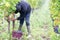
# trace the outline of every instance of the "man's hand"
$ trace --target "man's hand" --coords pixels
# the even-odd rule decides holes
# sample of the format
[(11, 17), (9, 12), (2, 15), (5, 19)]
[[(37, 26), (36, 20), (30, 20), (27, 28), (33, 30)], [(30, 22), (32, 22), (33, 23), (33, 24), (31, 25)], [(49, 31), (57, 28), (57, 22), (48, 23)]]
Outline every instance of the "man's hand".
[(17, 19), (13, 18), (12, 21), (15, 21)]

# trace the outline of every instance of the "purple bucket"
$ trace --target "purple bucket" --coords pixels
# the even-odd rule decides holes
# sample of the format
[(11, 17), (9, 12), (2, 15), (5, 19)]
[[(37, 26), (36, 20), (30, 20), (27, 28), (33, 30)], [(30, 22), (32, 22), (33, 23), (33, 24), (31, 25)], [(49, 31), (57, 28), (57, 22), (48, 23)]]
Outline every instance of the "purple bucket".
[(18, 38), (19, 40), (22, 36), (23, 35), (22, 32), (12, 31), (12, 37), (14, 38)]

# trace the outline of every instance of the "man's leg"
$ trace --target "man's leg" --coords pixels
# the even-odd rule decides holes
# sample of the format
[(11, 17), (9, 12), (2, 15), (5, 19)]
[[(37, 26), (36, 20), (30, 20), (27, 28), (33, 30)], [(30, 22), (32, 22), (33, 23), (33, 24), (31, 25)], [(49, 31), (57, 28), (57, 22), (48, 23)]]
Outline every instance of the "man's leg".
[(24, 21), (24, 18), (23, 18), (21, 19), (20, 20), (20, 24), (18, 30), (21, 31)]
[(28, 36), (31, 32), (30, 31), (30, 13), (26, 15), (25, 20), (26, 18), (26, 23), (28, 34)]

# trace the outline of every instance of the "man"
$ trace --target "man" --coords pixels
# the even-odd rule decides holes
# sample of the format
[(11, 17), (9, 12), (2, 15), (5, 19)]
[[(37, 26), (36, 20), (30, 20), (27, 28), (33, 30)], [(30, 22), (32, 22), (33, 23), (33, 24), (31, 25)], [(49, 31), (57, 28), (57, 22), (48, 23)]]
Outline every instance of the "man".
[(20, 21), (20, 25), (18, 30), (21, 31), (22, 26), (24, 22), (25, 19), (26, 23), (28, 33), (29, 36), (30, 32), (30, 17), (31, 7), (27, 2), (23, 1), (19, 2), (16, 6), (16, 10), (15, 13), (18, 13), (19, 11), (20, 15), (17, 19), (12, 19), (15, 20), (19, 20)]
[(54, 27), (54, 31), (55, 33), (60, 34), (58, 31), (59, 26), (57, 25), (55, 26)]

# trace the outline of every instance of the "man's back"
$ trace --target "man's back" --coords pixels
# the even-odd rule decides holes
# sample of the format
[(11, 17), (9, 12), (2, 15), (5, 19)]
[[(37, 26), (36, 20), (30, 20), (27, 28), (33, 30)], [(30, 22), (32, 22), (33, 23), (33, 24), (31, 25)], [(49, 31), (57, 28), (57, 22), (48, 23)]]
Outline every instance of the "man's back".
[(27, 2), (22, 1), (17, 4), (21, 7), (16, 10), (19, 10), (20, 8), (20, 13), (30, 12), (31, 11), (31, 7), (30, 6)]

